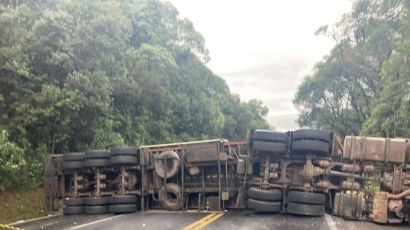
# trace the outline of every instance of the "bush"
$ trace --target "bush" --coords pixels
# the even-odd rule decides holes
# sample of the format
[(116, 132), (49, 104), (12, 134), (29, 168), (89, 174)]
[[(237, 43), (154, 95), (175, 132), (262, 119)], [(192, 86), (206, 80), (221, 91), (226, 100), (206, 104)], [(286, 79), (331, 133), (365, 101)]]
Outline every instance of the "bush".
[(14, 143), (8, 140), (8, 133), (3, 129), (0, 134), (0, 192), (11, 189), (19, 184), (19, 179), (23, 170), (24, 172), (24, 167), (26, 166), (26, 162), (24, 158), (24, 153), (23, 149), (18, 146)]

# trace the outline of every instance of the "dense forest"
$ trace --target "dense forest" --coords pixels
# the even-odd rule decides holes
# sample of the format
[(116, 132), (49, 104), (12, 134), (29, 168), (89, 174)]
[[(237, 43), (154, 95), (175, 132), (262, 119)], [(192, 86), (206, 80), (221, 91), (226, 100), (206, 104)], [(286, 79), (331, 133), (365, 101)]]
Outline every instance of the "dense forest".
[(410, 0), (360, 0), (354, 1), (352, 11), (344, 15), (340, 21), (333, 26), (322, 26), (317, 30), (316, 34), (331, 36), (337, 43), (326, 58), (317, 64), (312, 75), (306, 77), (300, 86), (294, 100), (294, 104), (301, 111), (298, 120), (300, 126), (330, 129), (345, 135), (349, 134), (391, 137), (410, 137), (410, 12)]
[(49, 154), (125, 145), (135, 146), (150, 144), (218, 138), (237, 140), (244, 138), (247, 130), (254, 127), (268, 128), (265, 118), (269, 110), (258, 100), (244, 102), (236, 95), (232, 94), (224, 80), (212, 73), (205, 65), (210, 57), (203, 37), (189, 20), (180, 18), (175, 7), (168, 2), (156, 0), (93, 1), (75, 0), (0, 0), (0, 192), (8, 189), (40, 184), (42, 169), (42, 160)]

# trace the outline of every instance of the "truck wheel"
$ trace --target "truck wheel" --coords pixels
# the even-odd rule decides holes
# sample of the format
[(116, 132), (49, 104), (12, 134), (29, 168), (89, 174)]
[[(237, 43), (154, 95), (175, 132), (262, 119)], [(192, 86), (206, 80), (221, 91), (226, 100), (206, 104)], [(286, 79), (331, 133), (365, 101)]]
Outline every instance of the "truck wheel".
[(250, 197), (247, 201), (247, 207), (258, 211), (269, 212), (277, 212), (281, 210), (281, 202), (273, 202), (256, 200), (251, 198)]
[(324, 205), (315, 205), (309, 204), (295, 203), (289, 202), (287, 208), (287, 213), (300, 215), (311, 216), (323, 216), (325, 212), (325, 208)]
[(113, 165), (120, 165), (118, 164), (127, 165), (136, 165), (138, 162), (138, 158), (136, 156), (126, 155), (115, 155), (110, 158), (110, 163)]
[(63, 208), (63, 214), (66, 215), (72, 215), (85, 213), (84, 212), (85, 209), (84, 206), (69, 206), (71, 207), (67, 207)]
[(68, 169), (80, 169), (84, 167), (84, 161), (63, 161), (63, 167), (65, 170)]
[(138, 152), (139, 151), (135, 148), (129, 147), (112, 147), (110, 151), (112, 155), (126, 155), (137, 156)]
[(180, 165), (180, 158), (178, 154), (176, 152), (172, 151), (167, 151), (160, 153), (158, 159), (156, 159), (155, 164), (155, 171), (159, 177), (164, 178), (166, 174), (166, 178), (169, 178), (173, 176), (179, 171)]
[(165, 190), (165, 186), (160, 190), (159, 195), (159, 199), (162, 207), (168, 210), (176, 211), (177, 210), (181, 209), (181, 189), (179, 185), (171, 183), (170, 183), (166, 185), (166, 192)]
[(272, 201), (281, 201), (282, 199), (282, 191), (278, 189), (269, 190), (256, 187), (252, 187), (248, 189), (248, 196), (259, 200)]
[(69, 153), (64, 153), (63, 156), (63, 160), (66, 161), (83, 161), (85, 158), (85, 153), (83, 152), (67, 152)]
[(64, 203), (66, 207), (73, 206), (81, 206), (85, 204), (84, 198), (80, 197), (65, 197), (64, 199)]
[(254, 140), (267, 141), (280, 142), (287, 143), (288, 139), (288, 135), (285, 133), (275, 132), (271, 130), (267, 130), (257, 129), (255, 130), (254, 130), (252, 138)]
[(108, 206), (85, 206), (85, 213), (88, 214), (94, 215), (99, 214), (104, 214), (108, 212)]
[(87, 159), (105, 158), (110, 158), (111, 156), (111, 152), (107, 150), (90, 150), (85, 153)]
[(85, 198), (84, 199), (85, 205), (92, 206), (99, 206), (108, 204), (108, 197), (87, 197)]
[(282, 153), (286, 152), (287, 148), (286, 144), (277, 142), (256, 141), (253, 141), (252, 144), (252, 149), (257, 151), (272, 152), (278, 153)]
[(324, 141), (329, 143), (330, 141), (330, 133), (329, 131), (321, 130), (303, 129), (301, 130), (297, 130), (293, 132), (293, 140), (308, 139), (319, 140)]
[(325, 204), (326, 196), (325, 194), (319, 193), (313, 193), (298, 191), (290, 191), (288, 194), (288, 202), (300, 203), (309, 204), (319, 204), (323, 205)]
[(329, 143), (324, 142), (320, 141), (312, 140), (297, 140), (292, 142), (292, 149), (294, 152), (305, 153), (329, 153)]
[(101, 167), (110, 166), (110, 159), (108, 158), (101, 158), (99, 159), (86, 159), (84, 163), (84, 166), (87, 167)]
[(113, 213), (117, 214), (124, 213), (129, 213), (136, 212), (137, 210), (137, 205), (133, 204), (117, 204), (113, 205), (110, 205), (109, 208), (109, 213)]
[(133, 195), (116, 195), (108, 198), (108, 203), (111, 204), (136, 204), (137, 202), (137, 197)]

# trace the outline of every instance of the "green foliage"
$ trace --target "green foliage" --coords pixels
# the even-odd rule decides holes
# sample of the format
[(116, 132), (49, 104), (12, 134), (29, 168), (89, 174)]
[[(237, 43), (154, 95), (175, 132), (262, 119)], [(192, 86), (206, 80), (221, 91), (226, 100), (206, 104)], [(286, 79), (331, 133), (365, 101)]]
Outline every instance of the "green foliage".
[(8, 131), (14, 147), (24, 149), (24, 168), (29, 171), (28, 183), (38, 183), (41, 175), (41, 163), (47, 153), (60, 153), (70, 151), (82, 151), (94, 148), (107, 148), (117, 145), (141, 145), (212, 138), (243, 139), (248, 129), (268, 127), (266, 120), (267, 110), (259, 101), (242, 102), (238, 97), (232, 94), (224, 81), (209, 70), (205, 65), (209, 58), (204, 39), (189, 20), (180, 18), (175, 7), (167, 2), (156, 0), (99, 1), (27, 0), (23, 1), (0, 1), (0, 127)]
[(373, 135), (380, 135), (390, 137), (399, 136), (406, 137), (410, 137), (410, 118), (408, 115), (410, 111), (410, 40), (406, 40), (398, 43), (395, 51), (387, 62), (383, 65), (382, 72), (383, 77), (381, 81), (384, 86), (380, 93), (374, 102), (371, 117), (364, 123), (364, 132)]
[[(409, 107), (408, 99), (409, 95), (408, 87), (410, 83), (410, 71), (408, 62), (410, 53), (408, 42), (410, 38), (409, 1), (396, 0), (392, 1), (382, 0), (378, 1), (358, 0), (354, 2), (352, 11), (344, 16), (334, 27), (331, 34), (335, 39), (337, 43), (329, 55), (317, 65), (312, 75), (304, 79), (294, 99), (294, 103), (300, 111), (298, 121), (301, 126), (330, 129), (343, 134), (361, 134), (393, 137), (398, 136), (410, 136), (410, 125), (408, 117)], [(316, 34), (326, 34), (329, 26), (321, 26)]]
[(14, 143), (8, 140), (8, 133), (3, 129), (0, 134), (0, 192), (13, 188), (14, 184), (18, 184), (20, 179), (21, 179), (20, 175), (26, 165), (26, 162), (24, 158), (24, 151)]
[(0, 193), (10, 190), (14, 191), (22, 188), (31, 187), (35, 187), (42, 183), (43, 167), (43, 161), (47, 155), (47, 149), (45, 145), (40, 145), (37, 149), (31, 150), (29, 154), (16, 144), (9, 140), (9, 135), (6, 130), (1, 130), (0, 135)]

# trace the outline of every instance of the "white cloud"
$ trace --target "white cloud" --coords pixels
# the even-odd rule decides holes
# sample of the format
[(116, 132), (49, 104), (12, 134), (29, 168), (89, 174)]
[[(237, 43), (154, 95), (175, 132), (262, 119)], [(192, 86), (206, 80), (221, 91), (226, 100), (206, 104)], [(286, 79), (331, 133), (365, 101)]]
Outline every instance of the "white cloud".
[(206, 45), (210, 52), (211, 60), (208, 64), (209, 68), (226, 80), (232, 91), (238, 94), (244, 99), (256, 98), (262, 100), (270, 109), (269, 119), (270, 123), (279, 129), (292, 129), (296, 127), (295, 119), (297, 112), (291, 102), (297, 88), (305, 75), (310, 73), (315, 63), (328, 53), (334, 44), (330, 38), (314, 36), (314, 32), (322, 25), (331, 25), (340, 19), (342, 15), (350, 10), (352, 2), (348, 0), (313, 0), (309, 1), (297, 0), (256, 0), (252, 1), (236, 0), (170, 0), (179, 10), (181, 17), (186, 17), (192, 21), (196, 29), (205, 37)]

